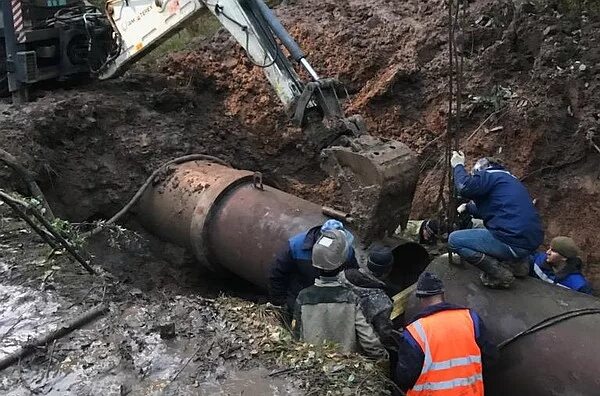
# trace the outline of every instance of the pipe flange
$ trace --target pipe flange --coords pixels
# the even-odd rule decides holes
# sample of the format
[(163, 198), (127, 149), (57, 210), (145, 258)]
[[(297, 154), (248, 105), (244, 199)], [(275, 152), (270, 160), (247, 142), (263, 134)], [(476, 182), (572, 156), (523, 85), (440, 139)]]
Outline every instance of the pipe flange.
[(192, 251), (197, 259), (210, 270), (216, 273), (223, 273), (224, 269), (220, 264), (215, 261), (210, 251), (210, 247), (207, 242), (211, 219), (219, 208), (219, 200), (230, 191), (240, 185), (252, 182), (254, 173), (249, 171), (229, 169), (230, 171), (225, 173), (200, 196), (195, 207), (190, 226), (190, 242)]

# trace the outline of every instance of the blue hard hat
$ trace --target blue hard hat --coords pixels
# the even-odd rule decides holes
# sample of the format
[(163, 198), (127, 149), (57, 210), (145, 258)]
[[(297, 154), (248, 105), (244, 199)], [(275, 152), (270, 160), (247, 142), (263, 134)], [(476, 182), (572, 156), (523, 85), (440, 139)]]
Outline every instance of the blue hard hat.
[(338, 230), (342, 230), (345, 228), (342, 222), (339, 221), (334, 219), (329, 219), (322, 225), (321, 229), (321, 233), (326, 232), (324, 231), (329, 231), (337, 229)]

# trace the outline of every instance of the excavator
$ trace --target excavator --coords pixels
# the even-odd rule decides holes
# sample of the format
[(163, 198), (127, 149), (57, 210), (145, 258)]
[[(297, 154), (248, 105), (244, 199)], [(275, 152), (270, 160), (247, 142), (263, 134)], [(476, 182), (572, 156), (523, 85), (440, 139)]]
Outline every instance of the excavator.
[[(6, 70), (5, 89), (11, 93), (15, 102), (27, 100), (28, 89), (33, 83), (46, 79), (62, 80), (85, 73), (101, 80), (111, 79), (121, 75), (137, 61), (208, 9), (243, 48), (254, 65), (262, 69), (273, 90), (284, 106), (292, 124), (303, 130), (307, 148), (321, 153), (321, 166), (339, 182), (351, 207), (339, 217), (352, 222), (364, 240), (393, 233), (396, 228), (407, 221), (418, 174), (417, 157), (402, 143), (369, 136), (362, 118), (358, 115), (345, 116), (341, 101), (347, 94), (341, 83), (334, 78), (322, 77), (309, 62), (306, 55), (268, 6), (261, 0), (106, 0), (103, 8), (76, 0), (34, 0), (30, 3), (19, 0), (0, 0), (2, 12), (0, 35), (4, 37), (6, 57), (0, 64), (0, 70)], [(308, 81), (301, 79), (300, 74), (308, 75)]]

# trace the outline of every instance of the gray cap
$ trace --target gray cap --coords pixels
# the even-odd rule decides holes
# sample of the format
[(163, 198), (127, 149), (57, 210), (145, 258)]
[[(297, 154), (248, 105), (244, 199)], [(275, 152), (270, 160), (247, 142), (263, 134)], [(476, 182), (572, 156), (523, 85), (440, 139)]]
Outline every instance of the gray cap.
[(321, 236), (314, 245), (312, 251), (312, 257), (313, 267), (328, 271), (332, 271), (337, 269), (344, 264), (348, 257), (350, 247), (344, 230), (339, 230), (336, 229), (323, 232)]

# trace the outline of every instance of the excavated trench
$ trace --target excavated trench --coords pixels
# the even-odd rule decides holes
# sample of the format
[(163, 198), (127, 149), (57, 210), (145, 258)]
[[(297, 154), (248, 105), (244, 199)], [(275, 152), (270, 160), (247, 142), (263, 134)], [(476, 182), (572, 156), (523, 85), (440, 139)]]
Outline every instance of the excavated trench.
[[(144, 68), (152, 72), (134, 72), (117, 81), (38, 93), (39, 100), (23, 108), (3, 107), (1, 145), (17, 155), (34, 171), (57, 211), (72, 221), (108, 217), (124, 204), (144, 178), (163, 161), (192, 151), (216, 155), (243, 169), (260, 170), (282, 189), (306, 199), (346, 210), (335, 182), (319, 171), (316, 153), (303, 151), (301, 132), (291, 126), (259, 69), (255, 69), (228, 35), (221, 31), (209, 39), (192, 42), (187, 49), (155, 60)], [(600, 57), (594, 43), (600, 38), (600, 21), (595, 8), (557, 0), (541, 4), (479, 1), (470, 2), (464, 17), (461, 42), (464, 61), (462, 122), (458, 140), (470, 162), (481, 155), (499, 155), (517, 177), (522, 177), (536, 199), (545, 224), (547, 240), (557, 235), (571, 235), (582, 247), (586, 273), (596, 282), (600, 257), (595, 228), (580, 221), (599, 217), (599, 159), (597, 134)], [(412, 211), (414, 219), (435, 214), (441, 180), (447, 105), (447, 23), (443, 3), (409, 1), (397, 6), (385, 0), (344, 2), (307, 0), (275, 8), (287, 28), (306, 51), (312, 64), (324, 75), (336, 76), (347, 86), (350, 98), (347, 111), (364, 115), (371, 134), (398, 139), (420, 154), (421, 174)], [(0, 176), (18, 187), (5, 169)]]
[[(15, 395), (30, 388), (40, 393), (83, 394), (151, 394), (161, 390), (181, 394), (239, 393), (242, 389), (252, 389), (258, 394), (297, 392), (293, 381), (268, 377), (269, 372), (278, 366), (263, 367), (243, 345), (248, 336), (224, 327), (238, 325), (227, 321), (208, 299), (215, 299), (223, 291), (250, 301), (265, 302), (264, 291), (237, 277), (218, 276), (201, 268), (186, 250), (158, 239), (142, 229), (132, 212), (120, 222), (126, 229), (100, 235), (89, 241), (87, 247), (103, 276), (98, 278), (85, 275), (65, 257), (48, 257), (49, 249), (2, 205), (2, 289), (0, 333), (5, 334), (1, 346), (3, 354), (10, 352), (30, 335), (37, 335), (55, 327), (61, 320), (104, 300), (111, 302), (111, 315), (56, 343), (53, 357), (46, 354), (4, 371), (0, 390)], [(219, 93), (183, 89), (159, 75), (133, 75), (118, 82), (81, 86), (61, 91), (38, 91), (38, 100), (18, 108), (6, 103), (0, 104), (3, 119), (2, 147), (16, 155), (34, 172), (56, 215), (75, 223), (85, 223), (110, 217), (126, 203), (154, 169), (167, 160), (192, 152), (215, 155), (236, 167), (259, 170), (276, 183), (294, 189), (300, 176), (317, 183), (323, 178), (309, 156), (286, 155), (297, 150), (293, 136), (289, 144), (269, 150), (237, 120), (223, 115)], [(2, 168), (3, 189), (25, 192), (23, 183), (6, 168)], [(160, 329), (165, 324), (174, 326), (176, 337), (162, 339)], [(185, 368), (185, 362), (195, 353), (199, 355)]]
[[(278, 188), (308, 200), (345, 210), (346, 206), (335, 183), (319, 169), (317, 153), (305, 151), (301, 132), (289, 125), (283, 111), (261, 73), (253, 67), (223, 31), (210, 39), (193, 43), (188, 50), (176, 52), (118, 80), (36, 91), (36, 100), (20, 107), (0, 102), (0, 146), (18, 157), (35, 175), (57, 215), (73, 222), (88, 222), (109, 217), (123, 206), (154, 169), (169, 159), (194, 152), (214, 155), (241, 169), (261, 171)], [(536, 199), (546, 227), (546, 239), (562, 234), (572, 236), (582, 247), (586, 273), (600, 290), (600, 243), (592, 220), (600, 217), (600, 154), (597, 150), (600, 91), (600, 54), (595, 43), (600, 39), (600, 18), (595, 11), (570, 8), (573, 2), (519, 3), (478, 0), (469, 2), (461, 38), (464, 60), (463, 115), (459, 141), (470, 162), (482, 155), (500, 155), (515, 175), (522, 178)], [(195, 350), (194, 342), (207, 335), (200, 329), (218, 315), (194, 294), (215, 297), (223, 286), (244, 298), (261, 299), (262, 294), (243, 281), (237, 287), (203, 272), (186, 251), (148, 235), (130, 214), (120, 223), (137, 234), (103, 236), (90, 241), (90, 249), (111, 280), (104, 284), (84, 275), (70, 276), (51, 266), (75, 269), (67, 260), (48, 265), (47, 249), (3, 208), (2, 246), (3, 286), (8, 296), (12, 287), (30, 287), (39, 291), (22, 300), (42, 301), (47, 290), (54, 290), (61, 296), (56, 309), (36, 313), (54, 323), (77, 301), (90, 305), (106, 297), (117, 302), (119, 319), (102, 321), (99, 328), (62, 346), (51, 362), (70, 358), (68, 348), (92, 351), (90, 361), (76, 363), (94, 372), (88, 378), (101, 378), (105, 389), (134, 392), (173, 376), (181, 366), (154, 367), (146, 355), (157, 342), (154, 328), (164, 321), (182, 323), (194, 319), (177, 331), (190, 336), (181, 347), (173, 346), (179, 363)], [(277, 13), (323, 75), (337, 76), (349, 88), (348, 112), (364, 115), (371, 134), (400, 140), (420, 155), (421, 174), (412, 210), (413, 219), (435, 214), (439, 187), (444, 172), (441, 165), (447, 109), (447, 25), (442, 2), (419, 2), (305, 0), (277, 8)], [(219, 353), (203, 349), (206, 371), (218, 376), (233, 340), (218, 340)], [(33, 364), (19, 374), (48, 394), (53, 386), (44, 385), (45, 367)], [(1, 187), (25, 193), (24, 185), (6, 168), (0, 168)], [(181, 393), (195, 392), (204, 379), (185, 370)], [(20, 311), (0, 322), (0, 334), (9, 330), (21, 315), (30, 315)], [(117, 352), (121, 358), (102, 366), (100, 356)], [(4, 387), (18, 383), (19, 371), (12, 371)], [(127, 381), (111, 379), (110, 367), (123, 373)], [(72, 388), (84, 395), (91, 385), (84, 382)], [(61, 378), (52, 363), (48, 378)], [(153, 381), (141, 382), (137, 373), (143, 372)], [(23, 334), (38, 329), (23, 323)], [(126, 341), (128, 332), (135, 335), (134, 341)], [(94, 343), (94, 339), (103, 340), (108, 347)]]

